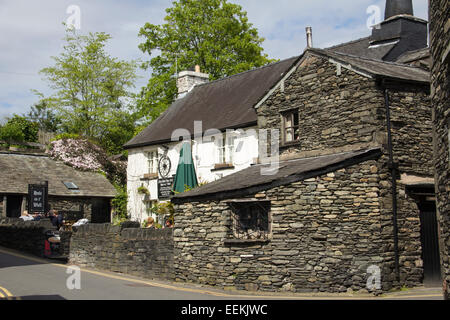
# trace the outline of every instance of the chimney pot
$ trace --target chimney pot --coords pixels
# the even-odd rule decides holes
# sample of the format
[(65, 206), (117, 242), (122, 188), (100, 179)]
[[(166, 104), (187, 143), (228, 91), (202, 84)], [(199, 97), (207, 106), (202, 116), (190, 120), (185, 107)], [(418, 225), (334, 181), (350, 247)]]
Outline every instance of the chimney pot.
[(195, 71), (196, 73), (200, 73), (201, 71), (200, 66), (198, 65), (195, 66)]
[(307, 48), (312, 48), (313, 46), (313, 40), (312, 31), (312, 27), (306, 27), (307, 43)]

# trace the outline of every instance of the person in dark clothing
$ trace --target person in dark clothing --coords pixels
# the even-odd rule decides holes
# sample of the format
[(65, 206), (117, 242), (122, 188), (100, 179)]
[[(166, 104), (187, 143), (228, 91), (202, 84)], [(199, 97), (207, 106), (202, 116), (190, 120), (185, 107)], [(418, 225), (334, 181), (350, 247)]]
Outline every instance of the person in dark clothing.
[[(63, 224), (63, 217), (58, 211), (52, 210), (54, 211), (50, 213), (50, 218), (52, 225), (56, 226), (58, 230), (59, 229), (60, 229)], [(53, 212), (53, 216), (52, 214)]]

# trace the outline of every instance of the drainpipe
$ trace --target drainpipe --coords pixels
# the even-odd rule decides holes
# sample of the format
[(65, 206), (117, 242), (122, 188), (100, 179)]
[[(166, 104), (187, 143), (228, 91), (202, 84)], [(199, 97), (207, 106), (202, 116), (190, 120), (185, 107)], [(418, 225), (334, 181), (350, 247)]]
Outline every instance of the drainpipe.
[(389, 159), (388, 166), (391, 171), (392, 183), (392, 197), (393, 219), (393, 226), (394, 246), (395, 262), (395, 266), (396, 280), (400, 283), (399, 257), (398, 238), (397, 203), (397, 183), (396, 179), (397, 175), (397, 165), (394, 161), (393, 152), (392, 138), (391, 123), (390, 111), (389, 92), (383, 81), (384, 92), (385, 100), (386, 116), (388, 137), (388, 145)]

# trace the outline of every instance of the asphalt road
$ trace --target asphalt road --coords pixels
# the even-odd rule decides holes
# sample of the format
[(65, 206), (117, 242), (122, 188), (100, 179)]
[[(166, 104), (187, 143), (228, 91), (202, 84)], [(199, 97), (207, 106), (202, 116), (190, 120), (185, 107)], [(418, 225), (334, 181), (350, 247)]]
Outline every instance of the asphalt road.
[[(24, 300), (375, 300), (442, 300), (441, 288), (419, 288), (406, 291), (387, 294), (377, 298), (371, 295), (363, 296), (310, 295), (262, 294), (253, 295), (246, 293), (233, 293), (207, 288), (147, 280), (135, 277), (100, 271), (85, 269), (80, 270), (79, 283), (74, 278), (74, 273), (67, 273), (68, 265), (58, 263), (9, 250), (0, 247), (0, 299), (4, 298)], [(80, 288), (75, 287), (79, 284)]]
[[(74, 273), (67, 273), (68, 266), (25, 255), (0, 248), (0, 298), (17, 297), (22, 300), (100, 300), (208, 300), (225, 299), (218, 293), (207, 293), (202, 289), (178, 287), (167, 284), (154, 282), (142, 279), (110, 273), (82, 269), (80, 273), (80, 289), (76, 289), (77, 281), (73, 278)], [(67, 287), (68, 281), (72, 291)]]

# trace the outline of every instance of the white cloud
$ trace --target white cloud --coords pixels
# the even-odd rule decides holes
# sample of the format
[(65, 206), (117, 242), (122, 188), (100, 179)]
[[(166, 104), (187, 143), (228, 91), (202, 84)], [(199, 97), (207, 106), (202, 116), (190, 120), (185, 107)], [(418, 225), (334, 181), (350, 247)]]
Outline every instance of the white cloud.
[[(66, 11), (70, 5), (78, 5), (81, 10), (81, 27), (83, 32), (105, 31), (113, 36), (108, 48), (109, 53), (113, 56), (128, 60), (133, 59), (146, 58), (137, 47), (142, 40), (137, 37), (140, 28), (147, 22), (161, 24), (166, 13), (165, 9), (171, 5), (172, 0), (131, 0), (127, 1), (99, 0), (94, 1), (84, 0), (41, 0), (37, 1), (21, 0), (0, 0), (0, 119), (13, 113), (25, 113), (37, 99), (29, 90), (36, 89), (47, 94), (51, 91), (38, 74), (39, 70), (52, 64), (51, 56), (58, 55), (62, 50), (64, 31), (62, 24), (69, 16)], [(384, 0), (276, 0), (229, 0), (241, 5), (248, 13), (249, 20), (258, 28), (260, 35), (266, 39), (263, 46), (271, 58), (281, 59), (300, 54), (306, 46), (305, 26), (313, 26), (314, 46), (325, 47), (369, 35), (371, 31), (366, 28), (367, 15), (366, 10), (369, 5), (378, 5), (384, 10)], [(427, 19), (428, 0), (414, 0), (416, 16)], [(138, 88), (147, 82), (149, 76), (141, 70), (143, 78), (137, 83)]]

